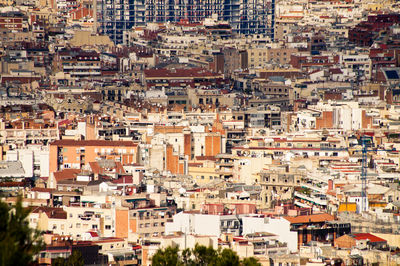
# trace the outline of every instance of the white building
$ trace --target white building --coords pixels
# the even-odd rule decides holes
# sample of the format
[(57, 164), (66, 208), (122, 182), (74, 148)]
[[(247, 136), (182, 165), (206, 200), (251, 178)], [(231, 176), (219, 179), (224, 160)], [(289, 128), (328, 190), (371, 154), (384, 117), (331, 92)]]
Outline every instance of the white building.
[(266, 232), (271, 233), (277, 235), (280, 242), (286, 242), (290, 251), (297, 251), (297, 232), (290, 231), (290, 222), (285, 219), (281, 218), (275, 218), (277, 219), (272, 218), (262, 217), (242, 217), (243, 227), (243, 235), (260, 232)]
[[(282, 218), (274, 219), (255, 216), (251, 217), (231, 215), (216, 215), (198, 214), (181, 212), (173, 216), (173, 222), (165, 224), (165, 235), (173, 234), (176, 232), (181, 232), (189, 234), (220, 237), (224, 233), (231, 233), (235, 236), (261, 232), (267, 232), (277, 235), (278, 240), (283, 243), (287, 243), (290, 251), (297, 251), (297, 232), (290, 232), (290, 222)], [(242, 232), (240, 229), (240, 223), (242, 223)]]

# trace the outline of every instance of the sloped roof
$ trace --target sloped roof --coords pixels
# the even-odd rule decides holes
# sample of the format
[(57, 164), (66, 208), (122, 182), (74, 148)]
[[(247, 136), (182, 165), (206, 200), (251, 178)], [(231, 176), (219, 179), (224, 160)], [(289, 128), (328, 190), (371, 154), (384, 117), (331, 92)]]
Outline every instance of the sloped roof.
[(288, 217), (290, 216), (284, 217), (284, 218), (290, 222), (292, 224), (312, 223), (316, 223), (320, 222), (331, 221), (335, 220), (334, 216), (331, 215), (326, 213), (320, 213), (322, 214), (303, 215), (298, 216), (294, 217)]
[(49, 218), (58, 219), (67, 219), (67, 212), (65, 211), (61, 208), (57, 208), (44, 206), (39, 206), (41, 207), (37, 207), (32, 210), (32, 213), (42, 213), (40, 212), (46, 213), (46, 214)]
[(64, 146), (78, 146), (82, 147), (87, 146), (119, 146), (124, 147), (129, 146), (136, 147), (138, 144), (132, 141), (124, 141), (94, 140), (70, 140), (66, 139), (64, 140), (57, 140), (52, 142), (51, 145)]
[(72, 179), (76, 177), (81, 171), (80, 169), (64, 169), (64, 170), (56, 172), (54, 172), (54, 178), (58, 181), (56, 182), (63, 180)]
[(355, 239), (358, 240), (367, 240), (368, 238), (369, 242), (375, 243), (373, 242), (387, 242), (386, 240), (369, 233), (359, 233), (357, 234), (353, 234)]

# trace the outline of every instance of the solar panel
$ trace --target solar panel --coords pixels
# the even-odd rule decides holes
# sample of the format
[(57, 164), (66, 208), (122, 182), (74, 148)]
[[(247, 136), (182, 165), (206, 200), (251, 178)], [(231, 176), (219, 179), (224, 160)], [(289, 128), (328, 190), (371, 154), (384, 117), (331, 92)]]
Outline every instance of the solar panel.
[(394, 70), (387, 70), (386, 72), (385, 70), (387, 78), (390, 79), (398, 79), (400, 78), (398, 72)]

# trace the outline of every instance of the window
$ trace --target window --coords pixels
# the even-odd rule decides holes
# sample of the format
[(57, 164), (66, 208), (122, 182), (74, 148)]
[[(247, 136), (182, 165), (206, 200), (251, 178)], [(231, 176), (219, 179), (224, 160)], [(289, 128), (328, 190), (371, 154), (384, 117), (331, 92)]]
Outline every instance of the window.
[(105, 225), (105, 229), (108, 230), (112, 229), (111, 228), (111, 225)]

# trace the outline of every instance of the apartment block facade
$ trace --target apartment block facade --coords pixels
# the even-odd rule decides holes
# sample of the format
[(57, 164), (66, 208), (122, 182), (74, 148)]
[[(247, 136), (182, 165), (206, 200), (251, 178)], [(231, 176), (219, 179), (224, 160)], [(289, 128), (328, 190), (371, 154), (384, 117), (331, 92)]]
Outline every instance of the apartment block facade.
[(133, 27), (144, 26), (149, 22), (161, 23), (186, 21), (191, 22), (201, 22), (206, 18), (215, 17), (223, 21), (229, 22), (234, 33), (245, 34), (269, 34), (273, 35), (275, 0), (254, 0), (250, 1), (238, 0), (223, 1), (219, 0), (208, 0), (204, 1), (196, 0), (98, 0), (96, 4), (99, 32), (107, 35), (117, 44), (126, 42), (127, 35), (126, 31)]

